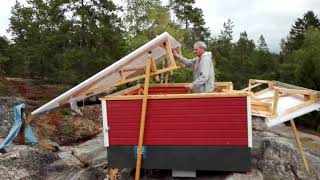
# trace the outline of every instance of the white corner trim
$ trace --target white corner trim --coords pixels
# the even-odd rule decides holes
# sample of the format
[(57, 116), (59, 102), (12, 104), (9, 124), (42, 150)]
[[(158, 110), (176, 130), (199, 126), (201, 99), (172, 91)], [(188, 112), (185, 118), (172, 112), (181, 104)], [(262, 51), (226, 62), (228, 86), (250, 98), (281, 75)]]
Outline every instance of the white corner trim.
[(103, 122), (103, 133), (104, 147), (109, 147), (109, 137), (108, 130), (109, 132), (108, 122), (107, 111), (107, 107), (106, 100), (101, 100), (102, 116), (103, 120), (102, 118)]
[(252, 147), (252, 121), (251, 106), (251, 97), (249, 96), (247, 96), (247, 120), (248, 136), (248, 147)]

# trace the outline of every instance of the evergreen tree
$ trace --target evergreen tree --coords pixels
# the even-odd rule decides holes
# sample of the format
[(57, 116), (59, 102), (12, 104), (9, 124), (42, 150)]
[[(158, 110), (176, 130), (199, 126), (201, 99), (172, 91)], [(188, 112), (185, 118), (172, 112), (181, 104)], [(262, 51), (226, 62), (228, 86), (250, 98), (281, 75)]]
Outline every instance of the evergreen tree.
[(269, 52), (269, 49), (266, 42), (264, 37), (263, 36), (262, 34), (259, 38), (258, 43), (258, 50), (266, 52)]
[(310, 28), (319, 28), (320, 26), (320, 22), (317, 16), (315, 15), (313, 11), (307, 11), (302, 18), (298, 18), (295, 22), (291, 29), (288, 37), (283, 49), (282, 48), (283, 53), (291, 52), (291, 51), (299, 49), (303, 43), (305, 36), (305, 34), (309, 27)]
[(0, 36), (0, 76), (4, 76), (2, 75), (7, 74), (8, 68), (9, 57), (8, 56), (9, 40), (4, 36)]
[(201, 40), (207, 43), (210, 41), (210, 33), (209, 29), (205, 27), (205, 21), (203, 15), (203, 11), (199, 8), (194, 8), (195, 1), (193, 0), (170, 0), (169, 2), (169, 6), (170, 6), (181, 25), (187, 33), (187, 37), (186, 37), (184, 42), (183, 43), (187, 46), (192, 46), (194, 42)]
[(26, 7), (17, 2), (12, 11), (12, 16), (10, 19), (10, 32), (12, 33), (14, 43), (11, 55), (15, 57), (12, 59), (11, 66), (16, 68), (11, 73), (15, 74), (52, 80), (76, 83), (92, 75), (103, 68), (111, 64), (123, 55), (124, 44), (123, 42), (121, 22), (115, 13), (118, 9), (110, 0), (49, 0), (45, 1), (41, 0), (29, 0)]

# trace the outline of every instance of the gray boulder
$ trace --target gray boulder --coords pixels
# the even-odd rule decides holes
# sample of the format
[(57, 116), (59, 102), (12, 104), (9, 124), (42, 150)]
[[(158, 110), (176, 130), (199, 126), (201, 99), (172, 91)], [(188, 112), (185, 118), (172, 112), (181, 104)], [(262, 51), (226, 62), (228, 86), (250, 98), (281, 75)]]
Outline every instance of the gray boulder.
[(252, 154), (253, 158), (252, 160), (253, 166), (260, 170), (266, 179), (319, 179), (320, 175), (320, 155), (315, 156), (307, 151), (305, 151), (306, 157), (308, 160), (311, 172), (307, 173), (304, 168), (299, 151), (296, 146), (294, 141), (290, 139), (279, 136), (273, 133), (267, 132), (263, 132), (253, 131), (253, 143)]
[(103, 136), (101, 132), (96, 138), (85, 142), (73, 148), (72, 149), (73, 155), (83, 163), (87, 165), (98, 166), (96, 165), (106, 164), (107, 162), (107, 149), (104, 147), (103, 142)]
[(54, 162), (57, 158), (54, 154), (37, 148), (38, 147), (34, 147), (23, 145), (12, 145), (7, 148), (7, 153), (3, 154), (0, 154), (0, 179), (46, 179), (47, 174), (50, 163)]

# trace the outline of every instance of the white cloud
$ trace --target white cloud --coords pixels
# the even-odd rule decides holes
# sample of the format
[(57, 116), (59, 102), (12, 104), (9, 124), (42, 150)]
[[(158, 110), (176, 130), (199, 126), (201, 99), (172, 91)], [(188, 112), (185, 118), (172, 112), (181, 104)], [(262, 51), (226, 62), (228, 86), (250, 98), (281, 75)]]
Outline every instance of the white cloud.
[(276, 52), (280, 52), (280, 46), (279, 46), (281, 38), (285, 38), (287, 36), (292, 25), (298, 17), (302, 17), (304, 13), (310, 10), (314, 11), (319, 17), (320, 1), (318, 0), (243, 0), (196, 0), (196, 5), (202, 9), (204, 13), (206, 24), (210, 28), (214, 35), (219, 34), (221, 29), (223, 29), (223, 22), (226, 22), (230, 18), (235, 24), (233, 36), (236, 41), (239, 37), (240, 32), (247, 31), (249, 37), (255, 40), (256, 43), (261, 33), (265, 38), (267, 43), (271, 51)]
[[(255, 40), (256, 43), (261, 33), (265, 38), (270, 50), (278, 53), (280, 49), (279, 45), (281, 38), (285, 38), (287, 36), (292, 25), (298, 17), (302, 17), (304, 13), (310, 10), (314, 11), (319, 17), (320, 4), (320, 0), (222, 0), (196, 0), (196, 6), (202, 9), (206, 20), (206, 24), (210, 29), (213, 35), (218, 35), (223, 28), (223, 23), (227, 21), (230, 18), (234, 23), (234, 33), (233, 35), (235, 42), (239, 37), (240, 32), (247, 31), (249, 37)], [(0, 10), (0, 36), (6, 35), (9, 36), (6, 30), (8, 29), (11, 7), (15, 4), (15, 0), (2, 0)], [(121, 0), (113, 0), (117, 5), (122, 4)], [(167, 4), (168, 0), (163, 0), (164, 4)], [(20, 0), (20, 2), (25, 2), (25, 0)]]

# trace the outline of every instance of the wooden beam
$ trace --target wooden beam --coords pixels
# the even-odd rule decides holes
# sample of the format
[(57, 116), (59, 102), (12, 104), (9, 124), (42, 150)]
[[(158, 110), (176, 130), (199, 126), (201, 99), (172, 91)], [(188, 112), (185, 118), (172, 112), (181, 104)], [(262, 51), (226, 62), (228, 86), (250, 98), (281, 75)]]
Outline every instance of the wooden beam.
[(131, 87), (120, 91), (116, 92), (112, 94), (110, 94), (110, 96), (121, 95), (125, 95), (130, 92), (134, 91), (140, 88), (142, 86), (139, 84), (136, 85)]
[(263, 83), (267, 84), (272, 83), (272, 81), (266, 80), (250, 79), (249, 82), (250, 83), (252, 84), (257, 83)]
[(123, 72), (134, 71), (142, 70), (145, 71), (145, 66), (141, 66), (139, 67), (125, 68), (121, 69)]
[(126, 79), (124, 75), (124, 73), (121, 69), (119, 72), (121, 79), (121, 80), (125, 80)]
[[(152, 72), (156, 72), (157, 70), (157, 68), (155, 60), (152, 59), (151, 62), (151, 70)], [(156, 81), (159, 82), (160, 81), (160, 77), (159, 74), (158, 74), (154, 76)]]
[(272, 115), (275, 116), (277, 115), (277, 109), (279, 97), (279, 89), (275, 89), (275, 93), (274, 97), (273, 108)]
[[(243, 97), (251, 95), (249, 94), (251, 93), (239, 92), (228, 92), (226, 93), (223, 92), (219, 93), (201, 93), (183, 94), (166, 94), (152, 95), (148, 95), (148, 99), (182, 99), (199, 98), (203, 98), (222, 97)], [(120, 96), (122, 95), (114, 96), (109, 96), (111, 95), (103, 97), (107, 100), (126, 100), (141, 99), (144, 97), (141, 95), (134, 95)]]
[[(166, 49), (168, 56), (170, 64), (169, 62), (168, 67), (172, 66), (175, 67), (176, 67), (175, 59), (174, 58), (171, 45), (169, 41), (166, 41), (165, 44)], [(173, 71), (170, 71), (171, 74), (173, 74)]]
[(163, 83), (168, 84), (169, 80), (169, 72), (166, 72), (165, 75), (165, 82)]
[(250, 90), (258, 86), (262, 85), (262, 83), (258, 83), (253, 85), (250, 84), (248, 87), (241, 90), (239, 91), (252, 91)]
[(286, 110), (286, 113), (290, 113), (297, 110), (305, 107), (314, 103), (316, 102), (314, 101), (311, 100), (307, 101), (303, 103), (292, 107)]
[(295, 123), (293, 119), (291, 120), (290, 121), (292, 127), (293, 133), (295, 137), (296, 143), (298, 147), (303, 163), (306, 171), (310, 172), (309, 166), (303, 150), (300, 139), (298, 131), (297, 131)]
[(149, 59), (147, 63), (146, 73), (144, 85), (143, 98), (142, 108), (141, 113), (141, 117), (139, 134), (139, 138), (137, 154), (136, 169), (135, 176), (135, 180), (139, 180), (140, 178), (140, 174), (142, 155), (142, 149), (144, 136), (145, 124), (146, 119), (147, 101), (148, 97), (149, 81), (150, 77), (151, 59)]
[(311, 95), (315, 95), (315, 93), (311, 91), (307, 90), (303, 90), (291, 89), (283, 88), (274, 86), (275, 91), (276, 90), (280, 90), (278, 91), (281, 92), (289, 94), (296, 94)]

